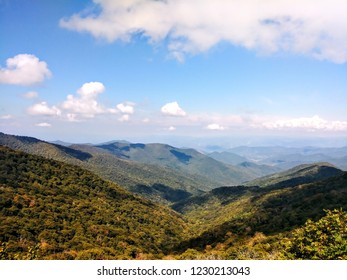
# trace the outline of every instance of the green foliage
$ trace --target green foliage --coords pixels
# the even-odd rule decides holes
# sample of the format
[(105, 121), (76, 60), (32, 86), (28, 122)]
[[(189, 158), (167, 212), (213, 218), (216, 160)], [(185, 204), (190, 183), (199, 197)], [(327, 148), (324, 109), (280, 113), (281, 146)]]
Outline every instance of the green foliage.
[(292, 236), (286, 243), (286, 249), (284, 256), (291, 259), (311, 259), (315, 260), (320, 259), (324, 260), (339, 259), (347, 260), (347, 213), (341, 210), (332, 210), (334, 211), (327, 210), (325, 216), (316, 222), (309, 220), (306, 222), (304, 226), (294, 231)]
[(168, 208), (160, 206), (131, 194), (113, 183), (101, 179), (90, 172), (77, 167), (52, 160), (15, 151), (0, 146), (0, 257), (6, 259), (133, 259), (139, 256), (157, 258), (181, 241), (186, 230), (186, 224), (178, 214)]
[[(156, 160), (178, 165), (176, 170), (187, 167), (189, 172), (184, 173), (146, 163), (134, 162), (117, 158), (108, 151), (87, 145), (65, 148), (32, 138), (8, 136), (0, 133), (0, 141), (30, 153), (43, 155), (45, 158), (14, 151), (0, 146), (0, 259), (204, 259), (346, 259), (346, 212), (328, 210), (325, 218), (323, 209), (338, 209), (347, 205), (347, 173), (322, 164), (298, 167), (289, 172), (269, 177), (267, 188), (252, 186), (221, 187), (202, 194), (196, 187), (201, 184), (201, 176), (193, 175), (194, 168), (208, 169), (210, 162), (199, 161), (193, 150), (174, 150), (169, 146), (161, 145), (125, 144), (118, 149), (123, 156), (144, 158), (153, 163), (152, 159), (142, 154), (157, 156), (164, 150), (170, 154)], [(131, 190), (160, 203), (178, 202), (170, 209), (133, 195), (117, 185), (102, 179), (77, 165), (92, 171), (114, 182), (122, 182)], [(51, 160), (46, 158), (54, 158), (74, 165)], [(309, 184), (300, 184), (308, 181), (317, 181)], [(322, 180), (336, 174), (337, 176)]]

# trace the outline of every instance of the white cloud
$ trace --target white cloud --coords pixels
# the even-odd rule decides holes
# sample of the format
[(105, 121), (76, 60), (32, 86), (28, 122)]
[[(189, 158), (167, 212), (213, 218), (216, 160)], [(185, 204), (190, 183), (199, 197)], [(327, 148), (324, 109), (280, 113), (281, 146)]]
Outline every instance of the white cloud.
[(46, 122), (42, 122), (44, 123), (39, 123), (35, 124), (35, 126), (42, 127), (51, 127), (51, 124)]
[[(97, 115), (104, 114), (118, 114), (122, 115), (119, 120), (122, 121), (128, 121), (131, 114), (134, 114), (135, 110), (134, 108), (135, 104), (131, 102), (126, 102), (118, 104), (115, 108), (107, 108), (98, 102), (98, 96), (105, 91), (105, 86), (100, 82), (90, 82), (82, 85), (77, 91), (75, 95), (70, 94), (62, 103), (50, 107), (45, 101), (35, 104), (27, 109), (27, 113), (31, 115), (35, 115), (58, 116), (62, 119), (72, 122), (79, 122), (89, 118), (93, 118)], [(24, 95), (27, 98), (33, 98), (37, 97), (37, 92), (29, 92)]]
[(0, 116), (0, 119), (6, 120), (14, 118), (13, 117), (13, 116), (8, 114), (6, 115), (4, 115)]
[(40, 61), (36, 56), (29, 54), (19, 54), (11, 58), (7, 59), (6, 64), (6, 68), (0, 68), (0, 83), (5, 84), (9, 84), (27, 86), (36, 84), (41, 82), (45, 79), (50, 77), (51, 73), (45, 61)]
[(118, 120), (122, 122), (124, 122), (129, 121), (130, 117), (129, 115), (125, 114), (121, 116)]
[(343, 63), (347, 61), (347, 31), (346, 24), (347, 0), (303, 0), (295, 2), (291, 0), (228, 0), (168, 0), (164, 1), (146, 0), (129, 0), (125, 1), (93, 0), (97, 7), (94, 11), (89, 10), (60, 21), (60, 26), (72, 30), (83, 32), (90, 32), (95, 38), (103, 38), (110, 42), (117, 40), (130, 41), (132, 37), (141, 34), (149, 39), (151, 43), (162, 41), (167, 42), (167, 47), (172, 55), (182, 62), (185, 54), (204, 52), (222, 42), (227, 42), (233, 45), (268, 53), (283, 51), (293, 53), (307, 55), (319, 59), (329, 60), (338, 63)]
[(186, 116), (186, 112), (181, 108), (177, 102), (172, 102), (164, 105), (161, 109), (161, 111), (164, 115), (173, 116), (181, 117)]
[(215, 130), (222, 131), (226, 129), (225, 127), (220, 125), (221, 124), (212, 123), (214, 124), (210, 124), (205, 127), (209, 130)]
[(177, 129), (175, 128), (177, 127), (171, 126), (167, 129), (170, 131), (175, 131)]
[(263, 125), (265, 128), (272, 129), (304, 129), (312, 131), (322, 130), (325, 131), (342, 131), (347, 130), (347, 122), (343, 121), (328, 121), (319, 117), (319, 116), (315, 115), (315, 116), (308, 118), (299, 118), (283, 120), (279, 120), (271, 122), (264, 122)]
[(94, 117), (94, 115), (106, 112), (107, 110), (102, 107), (97, 101), (97, 97), (100, 93), (104, 92), (105, 88), (103, 84), (99, 82), (90, 82), (84, 84), (77, 92), (78, 96), (68, 95), (66, 100), (62, 103), (62, 108), (67, 111), (71, 114), (80, 115), (83, 117)]
[(40, 95), (36, 92), (34, 91), (30, 91), (24, 94), (23, 95), (24, 98), (29, 99), (34, 99), (38, 97)]
[(116, 107), (121, 113), (128, 114), (133, 114), (134, 112), (134, 105), (131, 103), (121, 103), (116, 106)]
[(28, 108), (27, 112), (31, 115), (39, 115), (56, 116), (60, 116), (61, 114), (61, 110), (55, 106), (49, 107), (46, 102), (42, 102), (35, 104)]

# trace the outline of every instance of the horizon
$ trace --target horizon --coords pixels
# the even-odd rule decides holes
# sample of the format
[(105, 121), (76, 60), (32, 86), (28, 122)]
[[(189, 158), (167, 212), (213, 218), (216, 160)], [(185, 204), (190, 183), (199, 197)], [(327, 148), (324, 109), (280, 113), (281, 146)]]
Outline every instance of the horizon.
[(0, 56), (0, 129), (3, 133), (34, 137), (47, 141), (60, 141), (76, 143), (100, 143), (116, 139), (145, 143), (164, 143), (180, 147), (185, 146), (197, 149), (213, 145), (229, 148), (239, 146), (304, 146), (347, 147), (347, 34), (345, 19), (347, 5), (345, 0), (320, 1), (306, 0), (294, 4), (290, 0), (274, 1), (223, 1), (163, 1), (141, 0), (111, 2), (106, 0), (90, 1), (0, 1), (0, 35), (3, 40)]
[(183, 149), (194, 149), (202, 153), (221, 152), (227, 151), (231, 149), (243, 147), (254, 148), (270, 148), (274, 147), (289, 148), (335, 148), (342, 148), (347, 147), (347, 138), (340, 138), (336, 139), (326, 138), (302, 139), (294, 138), (290, 139), (280, 138), (275, 138), (253, 139), (247, 138), (231, 139), (226, 137), (222, 138), (180, 137), (167, 137), (163, 136), (155, 139), (110, 139), (106, 139), (99, 141), (89, 141), (85, 139), (87, 141), (74, 141), (74, 140), (42, 138), (33, 135), (13, 134), (0, 131), (2, 133), (15, 136), (35, 138), (45, 142), (59, 144), (59, 142), (69, 145), (79, 144), (84, 145), (91, 145), (95, 146), (109, 143), (120, 142), (125, 142), (133, 144), (141, 143), (144, 144), (159, 144), (168, 145)]

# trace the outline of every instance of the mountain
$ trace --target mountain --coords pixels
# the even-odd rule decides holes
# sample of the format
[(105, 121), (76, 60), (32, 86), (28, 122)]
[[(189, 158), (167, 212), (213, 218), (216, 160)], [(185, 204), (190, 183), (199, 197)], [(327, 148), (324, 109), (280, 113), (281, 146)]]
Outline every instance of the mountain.
[(248, 160), (246, 157), (241, 156), (234, 153), (229, 152), (225, 151), (219, 152), (214, 151), (216, 152), (209, 153), (208, 156), (219, 161), (223, 162), (227, 164), (235, 165), (239, 164)]
[(163, 144), (146, 144), (138, 143), (132, 144), (115, 142), (107, 145), (99, 145), (96, 147), (103, 149), (120, 158), (143, 163), (146, 164), (152, 164), (174, 169), (179, 172), (188, 176), (199, 176), (200, 178), (204, 178), (205, 182), (212, 188), (218, 186), (228, 184), (228, 185), (239, 184), (250, 179), (255, 177), (253, 174), (243, 167), (234, 166), (222, 163), (193, 149), (181, 149)]
[(269, 174), (273, 174), (282, 170), (280, 168), (276, 166), (272, 166), (263, 164), (257, 164), (253, 162), (245, 161), (246, 162), (239, 163), (237, 166), (242, 168), (252, 174), (256, 177), (261, 177)]
[(0, 220), (0, 247), (1, 257), (7, 259), (28, 259), (32, 258), (47, 259), (108, 259), (159, 258), (182, 240), (187, 227), (183, 219), (176, 213), (167, 207), (159, 206), (149, 201), (134, 195), (115, 184), (104, 180), (88, 171), (76, 166), (13, 150), (0, 146)]
[[(211, 250), (224, 258), (257, 258), (259, 252), (268, 258), (273, 254), (274, 258), (279, 258), (278, 252), (285, 248), (279, 242), (290, 236), (292, 231), (301, 226), (309, 219), (317, 220), (325, 215), (323, 209), (346, 209), (347, 201), (347, 172), (343, 172), (338, 175), (317, 182), (306, 184), (300, 184), (286, 188), (281, 187), (267, 188), (242, 186), (217, 188), (201, 196), (189, 198), (172, 206), (172, 208), (184, 215), (188, 220), (192, 221), (192, 232), (190, 240), (185, 240), (175, 248), (184, 254), (193, 249), (198, 251), (194, 252), (200, 256), (210, 254)], [(255, 247), (258, 252), (251, 248), (260, 243), (260, 247)], [(244, 255), (247, 250), (250, 255)]]
[(205, 178), (198, 178), (198, 176), (187, 176), (176, 171), (168, 168), (121, 159), (109, 153), (102, 149), (88, 145), (74, 145), (67, 147), (42, 141), (33, 137), (16, 136), (0, 133), (0, 144), (14, 149), (56, 160), (80, 166), (96, 173), (105, 179), (110, 180), (134, 192), (138, 193), (155, 201), (167, 204), (192, 195), (201, 193), (202, 191), (212, 189), (206, 183)]
[(247, 160), (255, 163), (275, 166), (284, 170), (294, 167), (301, 164), (306, 164), (318, 162), (328, 162), (335, 165), (344, 170), (347, 170), (347, 147), (334, 148), (314, 147), (304, 147), (300, 148), (275, 146), (269, 147), (250, 147), (243, 146), (230, 149), (223, 153), (232, 153), (247, 158)]
[[(304, 165), (251, 182), (247, 185), (217, 187), (203, 192), (188, 185), (180, 186), (187, 183), (188, 178), (164, 165), (160, 167), (155, 164), (143, 163), (129, 159), (141, 149), (149, 151), (145, 144), (123, 143), (125, 153), (114, 155), (114, 143), (108, 143), (112, 150), (89, 145), (74, 145), (66, 147), (49, 143), (33, 138), (0, 134), (0, 142), (31, 152), (27, 153), (0, 146), (0, 259), (190, 259), (284, 259), (292, 256), (284, 253), (300, 228), (311, 224), (307, 220), (317, 221), (325, 215), (325, 209), (340, 209), (341, 216), (347, 204), (347, 173), (327, 163)], [(195, 151), (154, 144), (153, 149), (164, 149), (185, 162), (194, 161)], [(147, 200), (128, 191), (109, 180), (105, 180), (93, 173), (129, 183), (128, 189), (135, 188), (152, 199)], [(173, 180), (176, 173), (178, 189), (158, 183), (147, 185), (150, 180)], [(334, 237), (342, 249), (337, 255), (347, 259), (346, 240), (343, 234), (341, 242)], [(176, 164), (181, 168), (177, 160), (163, 153), (163, 162), (168, 165)], [(253, 168), (253, 163), (243, 162), (242, 168)], [(172, 209), (156, 204), (153, 200), (170, 205)], [(189, 193), (182, 188), (191, 188)], [(150, 163), (158, 159), (149, 158)], [(42, 156), (30, 154), (39, 152)], [(144, 156), (138, 153), (136, 157)]]
[(295, 186), (301, 184), (314, 182), (322, 180), (342, 173), (343, 171), (328, 163), (317, 163), (315, 164), (308, 164), (300, 165), (286, 171), (277, 173), (272, 175), (265, 176), (246, 183), (245, 185), (251, 186), (270, 187), (288, 187)]

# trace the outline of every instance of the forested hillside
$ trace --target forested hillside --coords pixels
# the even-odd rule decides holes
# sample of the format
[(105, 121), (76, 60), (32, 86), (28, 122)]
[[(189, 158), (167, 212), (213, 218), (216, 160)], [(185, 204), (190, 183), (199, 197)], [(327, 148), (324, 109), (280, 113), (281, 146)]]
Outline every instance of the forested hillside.
[[(237, 187), (226, 187), (215, 189), (208, 193), (199, 197), (190, 198), (173, 206), (175, 210), (181, 213), (191, 221), (196, 236), (178, 246), (182, 251), (194, 248), (200, 252), (205, 252), (206, 247), (217, 248), (218, 253), (223, 252), (223, 258), (242, 258), (242, 247), (245, 251), (249, 250), (248, 242), (255, 238), (260, 238), (268, 247), (259, 258), (269, 258), (273, 250), (282, 252), (283, 248), (273, 248), (274, 244), (286, 236), (290, 236), (290, 232), (303, 225), (309, 219), (317, 220), (325, 215), (324, 209), (345, 209), (347, 202), (347, 171), (325, 180), (313, 183), (286, 187), (282, 186), (267, 188), (241, 186)], [(343, 242), (347, 245), (346, 235)], [(347, 247), (344, 253), (347, 259)], [(245, 258), (254, 258), (250, 256)]]
[(0, 133), (0, 144), (14, 149), (56, 160), (80, 166), (93, 172), (105, 179), (110, 180), (128, 189), (133, 192), (138, 193), (157, 202), (167, 204), (192, 195), (201, 193), (201, 190), (209, 190), (215, 185), (211, 182), (197, 176), (188, 176), (172, 169), (150, 164), (145, 164), (127, 160), (121, 159), (96, 147), (85, 145), (75, 145), (69, 147), (53, 144), (30, 137), (16, 136)]
[(91, 173), (78, 167), (8, 149), (0, 146), (0, 204), (1, 214), (0, 218), (1, 250), (2, 257), (8, 259), (39, 258), (46, 259), (93, 259), (110, 258), (117, 259), (140, 258), (161, 258), (163, 254), (183, 240), (183, 235), (186, 230), (186, 224), (178, 214), (168, 208), (156, 205), (139, 197), (136, 197), (113, 183), (105, 181)]
[[(328, 163), (318, 163), (298, 166), (289, 170), (260, 178), (241, 185), (205, 188), (199, 189), (203, 176), (188, 176), (189, 172), (184, 173), (180, 171), (187, 161), (197, 161), (200, 156), (189, 150), (178, 150), (170, 146), (156, 145), (149, 148), (139, 144), (122, 143), (125, 154), (116, 154), (114, 143), (108, 143), (110, 150), (89, 145), (73, 145), (68, 147), (52, 144), (33, 138), (0, 134), (0, 143), (15, 149), (0, 146), (0, 259), (347, 259), (347, 216), (346, 212), (347, 198), (347, 173)], [(151, 149), (164, 149), (162, 158), (166, 165), (177, 164), (177, 160), (182, 161), (177, 168), (161, 167), (153, 163), (161, 156), (157, 150), (147, 163), (138, 161), (144, 155), (136, 149), (144, 149), (149, 156)], [(244, 167), (252, 170), (253, 164), (244, 163)], [(210, 161), (206, 159), (201, 164), (207, 168)], [(117, 181), (124, 182), (128, 191), (122, 187)], [(197, 162), (189, 168), (196, 168)], [(135, 157), (137, 161), (125, 157)], [(141, 194), (137, 195), (128, 190)]]
[(97, 146), (100, 148), (110, 152), (118, 157), (147, 164), (153, 164), (166, 167), (171, 168), (183, 174), (203, 178), (204, 182), (214, 187), (226, 184), (238, 184), (256, 177), (253, 173), (248, 171), (246, 168), (225, 164), (201, 153), (193, 149), (181, 149), (163, 144), (149, 144), (135, 143), (137, 144), (115, 142)]

